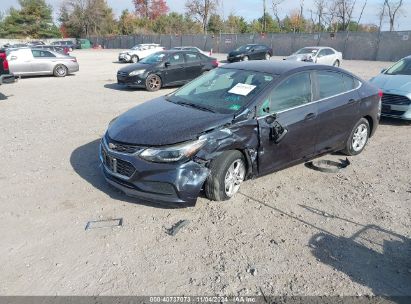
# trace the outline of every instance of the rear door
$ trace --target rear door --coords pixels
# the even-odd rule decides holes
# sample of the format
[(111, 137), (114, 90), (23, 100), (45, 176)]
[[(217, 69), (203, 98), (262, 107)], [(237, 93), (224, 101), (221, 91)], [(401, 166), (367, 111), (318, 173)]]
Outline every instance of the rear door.
[(184, 54), (186, 63), (184, 68), (185, 74), (185, 80), (189, 81), (201, 75), (202, 73), (204, 64), (199, 54), (197, 53), (191, 52), (187, 52)]
[[(317, 104), (313, 101), (312, 74), (308, 71), (291, 75), (280, 83), (271, 91), (257, 108), (258, 123), (260, 138), (260, 146), (258, 156), (259, 173), (264, 174), (281, 169), (298, 162), (306, 158), (310, 158), (315, 153), (316, 136), (318, 124), (317, 119)], [(272, 121), (270, 116), (275, 113), (277, 117), (276, 120), (287, 132), (279, 142), (275, 142), (274, 138), (275, 133), (273, 127), (276, 125)]]
[(361, 84), (358, 80), (347, 74), (335, 71), (327, 70), (320, 70), (315, 73), (315, 99), (318, 104), (318, 120), (322, 127), (318, 129), (317, 150), (320, 153), (334, 150), (344, 145), (354, 125), (359, 119), (359, 103), (360, 97), (358, 93), (358, 88)]

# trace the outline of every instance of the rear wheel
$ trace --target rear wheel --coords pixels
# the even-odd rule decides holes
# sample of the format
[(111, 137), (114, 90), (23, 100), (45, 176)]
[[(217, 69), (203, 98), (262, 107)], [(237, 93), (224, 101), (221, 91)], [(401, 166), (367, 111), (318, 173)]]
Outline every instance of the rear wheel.
[(351, 156), (360, 154), (363, 150), (367, 144), (370, 133), (370, 128), (368, 120), (364, 118), (361, 118), (357, 123), (353, 129), (346, 143), (346, 147), (342, 152), (347, 155)]
[(134, 54), (131, 58), (131, 62), (134, 63), (140, 62), (139, 61), (139, 57), (135, 55)]
[(205, 183), (205, 187), (204, 187), (206, 196), (211, 200), (220, 201), (228, 200), (237, 193), (242, 182), (244, 181), (246, 173), (246, 166), (243, 154), (239, 151), (226, 151), (210, 163), (210, 174)]
[(53, 71), (54, 76), (59, 77), (64, 77), (68, 74), (68, 70), (67, 67), (61, 64), (60, 64), (56, 66), (55, 67)]
[(244, 56), (243, 59), (243, 61), (248, 61), (249, 59), (249, 57), (248, 56)]
[(157, 91), (161, 88), (162, 84), (161, 78), (157, 75), (149, 75), (146, 80), (146, 89), (149, 91)]
[(265, 56), (265, 60), (270, 60), (271, 57), (269, 53), (266, 53)]
[(333, 63), (333, 66), (339, 67), (340, 66), (340, 62), (341, 61), (337, 60)]

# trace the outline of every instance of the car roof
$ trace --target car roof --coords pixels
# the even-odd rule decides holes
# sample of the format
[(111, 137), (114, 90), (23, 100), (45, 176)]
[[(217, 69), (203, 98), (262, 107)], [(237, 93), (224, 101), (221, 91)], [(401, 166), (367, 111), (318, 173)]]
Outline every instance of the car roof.
[(221, 68), (245, 70), (261, 72), (275, 75), (279, 75), (294, 71), (317, 69), (330, 69), (339, 70), (331, 66), (325, 65), (315, 64), (310, 62), (292, 61), (247, 61), (245, 62), (240, 62), (227, 64), (221, 67)]

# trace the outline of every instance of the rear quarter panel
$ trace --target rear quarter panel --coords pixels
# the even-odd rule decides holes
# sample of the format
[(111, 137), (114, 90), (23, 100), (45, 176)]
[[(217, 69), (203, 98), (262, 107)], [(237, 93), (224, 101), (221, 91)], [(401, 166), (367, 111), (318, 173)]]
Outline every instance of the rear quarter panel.
[(371, 130), (371, 137), (375, 132), (379, 123), (379, 116), (380, 98), (378, 94), (378, 89), (373, 85), (367, 81), (362, 80), (362, 85), (358, 92), (361, 99), (359, 104), (360, 108), (360, 113), (361, 117), (365, 117), (369, 119)]

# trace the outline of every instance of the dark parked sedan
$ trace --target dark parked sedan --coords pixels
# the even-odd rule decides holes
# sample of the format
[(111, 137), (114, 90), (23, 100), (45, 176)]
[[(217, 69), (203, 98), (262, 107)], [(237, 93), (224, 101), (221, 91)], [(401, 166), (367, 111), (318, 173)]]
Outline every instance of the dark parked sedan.
[(117, 80), (119, 85), (126, 85), (130, 87), (145, 88), (149, 91), (156, 91), (165, 86), (171, 86), (182, 85), (204, 73), (209, 71), (217, 67), (218, 63), (216, 59), (195, 52), (187, 51), (163, 51), (151, 55), (139, 61), (139, 63), (129, 65), (119, 70), (117, 74)]
[(378, 89), (348, 72), (334, 67), (298, 62), (242, 62), (223, 66), (200, 77), (167, 96), (157, 98), (129, 110), (112, 121), (101, 142), (100, 156), (105, 177), (108, 182), (129, 195), (152, 201), (193, 206), (202, 187), (207, 197), (213, 200), (227, 200), (235, 194), (244, 180), (270, 173), (314, 158), (325, 153), (341, 150), (348, 155), (355, 155), (362, 152), (370, 136), (374, 134), (379, 121), (381, 98)]
[(269, 60), (270, 58), (273, 54), (273, 50), (270, 48), (264, 45), (253, 44), (249, 44), (247, 45), (241, 46), (228, 54), (227, 59), (229, 62), (242, 61), (255, 60), (262, 59)]

